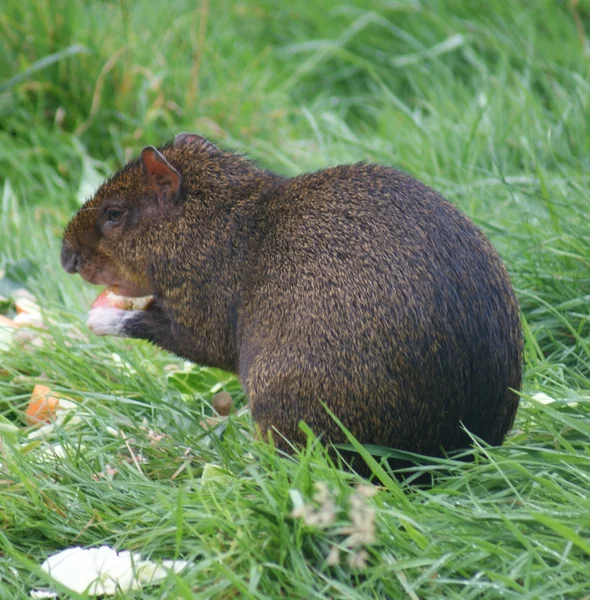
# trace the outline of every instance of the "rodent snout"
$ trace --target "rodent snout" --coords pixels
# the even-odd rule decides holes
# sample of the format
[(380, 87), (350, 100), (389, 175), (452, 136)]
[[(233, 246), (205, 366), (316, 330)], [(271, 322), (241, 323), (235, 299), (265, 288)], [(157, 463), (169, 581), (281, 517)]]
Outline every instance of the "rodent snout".
[(81, 256), (80, 252), (75, 250), (69, 242), (64, 241), (62, 245), (60, 257), (62, 266), (67, 273), (74, 274), (79, 272), (81, 264)]

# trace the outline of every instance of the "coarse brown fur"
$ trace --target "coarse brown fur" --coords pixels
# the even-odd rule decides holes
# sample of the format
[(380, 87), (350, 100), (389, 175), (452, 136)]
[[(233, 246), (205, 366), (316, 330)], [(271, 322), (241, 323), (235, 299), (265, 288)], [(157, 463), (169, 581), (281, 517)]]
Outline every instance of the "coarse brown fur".
[[(387, 167), (370, 164), (340, 166), (289, 179), (262, 170), (242, 157), (222, 151), (199, 136), (183, 134), (174, 142), (131, 163), (107, 181), (73, 219), (64, 234), (63, 261), (72, 273), (72, 255), (77, 256), (76, 270), (93, 283), (115, 284), (131, 294), (155, 293), (153, 309), (139, 313), (126, 323), (122, 335), (146, 339), (195, 363), (236, 371), (249, 398), (254, 420), (261, 431), (276, 430), (274, 441), (286, 449), (282, 436), (300, 445), (305, 440), (298, 423), (303, 420), (327, 441), (344, 442), (343, 434), (321, 405), (323, 400), (359, 441), (430, 455), (470, 446), (462, 426), (492, 445), (501, 444), (515, 417), (521, 380), (522, 339), (518, 306), (507, 274), (494, 248), (468, 218), (434, 191), (409, 176)], [(124, 218), (115, 226), (104, 226), (105, 210), (113, 204), (124, 209)]]

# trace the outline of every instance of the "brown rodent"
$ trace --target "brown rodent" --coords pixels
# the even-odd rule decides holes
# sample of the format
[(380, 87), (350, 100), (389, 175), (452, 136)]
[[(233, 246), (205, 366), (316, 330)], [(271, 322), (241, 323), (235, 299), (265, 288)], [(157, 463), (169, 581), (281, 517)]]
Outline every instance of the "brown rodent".
[(274, 443), (288, 450), (283, 437), (298, 445), (306, 440), (298, 424), (303, 421), (327, 442), (345, 442), (342, 432), (322, 406), (322, 400), (362, 443), (382, 445), (433, 456), (471, 445), (461, 425), (490, 444), (499, 446), (514, 420), (521, 381), (522, 339), (518, 306), (507, 274), (494, 248), (472, 222), (438, 194), (411, 177), (387, 167), (370, 164), (339, 166), (289, 179), (261, 169), (247, 159), (224, 151), (197, 135), (179, 134), (174, 141), (158, 150), (148, 146), (137, 159), (110, 178), (71, 220), (64, 235), (61, 259), (65, 270), (129, 296), (155, 295), (150, 310), (138, 312), (99, 307), (90, 312), (89, 325), (97, 334), (143, 338), (190, 361), (237, 372), (249, 399), (253, 418), (261, 433), (273, 430)]

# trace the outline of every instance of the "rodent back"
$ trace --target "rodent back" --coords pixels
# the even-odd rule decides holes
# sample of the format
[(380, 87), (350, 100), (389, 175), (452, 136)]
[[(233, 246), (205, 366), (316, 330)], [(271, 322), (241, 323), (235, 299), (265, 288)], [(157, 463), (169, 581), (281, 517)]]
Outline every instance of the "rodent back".
[(263, 362), (276, 363), (273, 368), (293, 371), (293, 380), (311, 375), (303, 372), (310, 364), (316, 374), (316, 388), (308, 393), (326, 394), (340, 381), (341, 396), (360, 403), (363, 396), (373, 402), (366, 415), (379, 414), (383, 425), (403, 437), (400, 414), (407, 418), (407, 440), (414, 439), (420, 422), (433, 431), (423, 431), (435, 443), (452, 428), (455, 438), (460, 437), (460, 419), (478, 433), (483, 405), (493, 414), (508, 386), (519, 379), (519, 331), (518, 312), (509, 281), (496, 252), (474, 225), (439, 195), (408, 176), (387, 168), (370, 165), (355, 165), (330, 169), (284, 182), (268, 205), (268, 230), (258, 251), (242, 308), (244, 345), (240, 371), (248, 384), (250, 368)]

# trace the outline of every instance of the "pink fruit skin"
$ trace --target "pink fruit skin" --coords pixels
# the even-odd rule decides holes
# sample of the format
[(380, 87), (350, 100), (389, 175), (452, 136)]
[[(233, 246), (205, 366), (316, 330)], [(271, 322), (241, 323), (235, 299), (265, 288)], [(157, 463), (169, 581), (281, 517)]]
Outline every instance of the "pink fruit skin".
[(128, 298), (123, 296), (119, 296), (115, 294), (110, 290), (107, 287), (94, 301), (91, 307), (92, 309), (100, 307), (111, 307), (126, 310), (147, 310), (151, 304), (152, 300), (152, 296), (141, 297), (137, 298)]
[(108, 296), (109, 291), (106, 289), (93, 301), (91, 308), (93, 309), (99, 307), (108, 307), (113, 306)]

